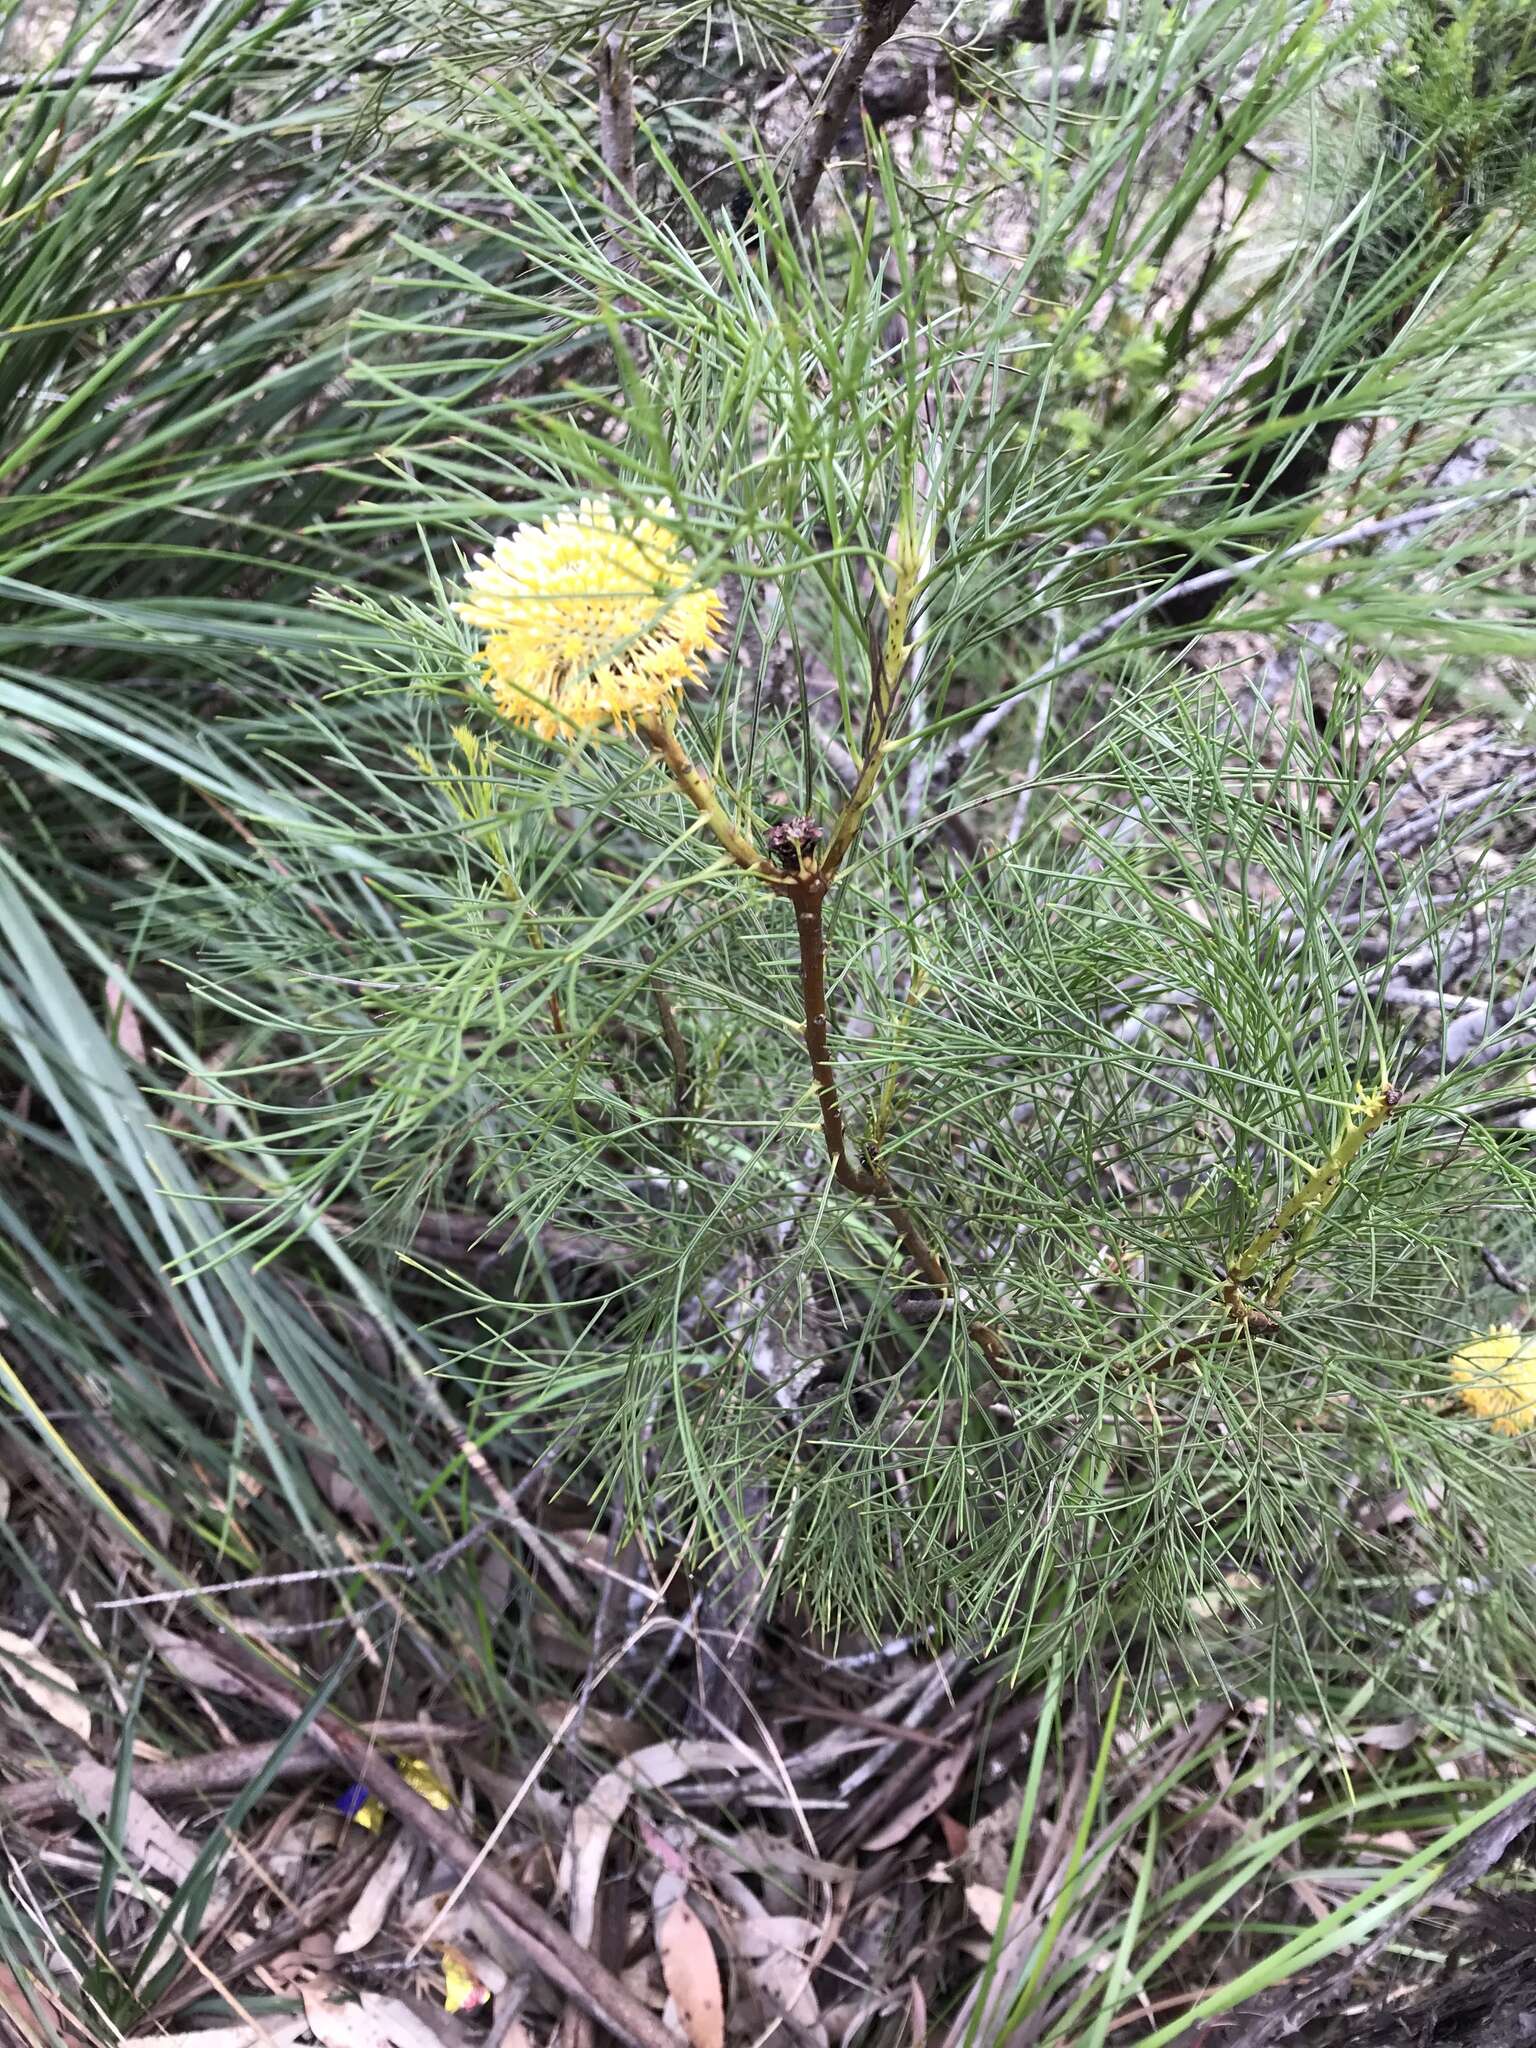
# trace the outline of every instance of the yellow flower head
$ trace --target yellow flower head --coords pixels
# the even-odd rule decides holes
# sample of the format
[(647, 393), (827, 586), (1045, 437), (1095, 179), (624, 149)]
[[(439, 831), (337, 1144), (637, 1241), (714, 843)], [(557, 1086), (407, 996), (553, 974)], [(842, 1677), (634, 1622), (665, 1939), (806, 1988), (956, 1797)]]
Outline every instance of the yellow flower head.
[(1515, 1437), (1536, 1426), (1536, 1334), (1521, 1335), (1509, 1324), (1492, 1327), (1486, 1337), (1467, 1344), (1452, 1357), (1450, 1371), (1464, 1405), (1488, 1420), (1495, 1430)]
[(599, 497), (537, 525), (524, 524), (477, 558), (459, 614), (483, 631), (487, 686), (501, 715), (547, 740), (572, 739), (602, 729), (631, 727), (637, 717), (666, 712), (718, 651), (723, 609), (718, 590), (689, 587), (692, 568), (673, 533), (662, 523), (671, 508), (657, 505), (658, 519), (615, 514), (608, 500)]

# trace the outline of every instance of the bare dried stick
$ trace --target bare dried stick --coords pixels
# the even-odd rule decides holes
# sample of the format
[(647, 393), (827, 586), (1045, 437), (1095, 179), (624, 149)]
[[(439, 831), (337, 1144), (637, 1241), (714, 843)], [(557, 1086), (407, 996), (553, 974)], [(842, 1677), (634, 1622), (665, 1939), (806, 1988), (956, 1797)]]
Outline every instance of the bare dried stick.
[(598, 89), (599, 145), (608, 181), (605, 199), (613, 224), (609, 239), (609, 255), (621, 267), (627, 268), (632, 259), (626, 231), (636, 212), (635, 114), (633, 65), (626, 33), (609, 22), (600, 27), (594, 64)]
[(833, 151), (850, 118), (863, 81), (876, 52), (893, 36), (913, 6), (913, 0), (864, 0), (856, 22), (825, 85), (807, 144), (790, 192), (790, 210), (797, 223), (806, 223)]
[(1244, 562), (1206, 571), (1168, 588), (1152, 591), (1116, 609), (1077, 637), (1003, 700), (984, 711), (948, 749), (936, 780), (942, 787), (952, 782), (997, 729), (1032, 691), (1061, 675), (1127, 625), (1153, 611), (1187, 597), (1258, 578), (1269, 571), (1311, 556), (1360, 545), (1499, 504), (1536, 496), (1536, 482), (1529, 482), (1492, 493), (1440, 500), (1387, 517), (1362, 520), (1334, 532), (1317, 535)]
[(141, 1594), (93, 1603), (95, 1612), (150, 1606), (168, 1606), (229, 1593), (373, 1575), (415, 1578), (436, 1574), (497, 1525), (483, 1520), (444, 1548), (419, 1561), (361, 1559), (328, 1567), (316, 1567)]
[[(213, 1752), (159, 1762), (134, 1762), (133, 1791), (144, 1797), (166, 1799), (232, 1791), (245, 1785), (270, 1763), (277, 1741), (233, 1745)], [(0, 1821), (33, 1822), (70, 1809), (78, 1804), (78, 1792), (68, 1772), (0, 1787)], [(364, 1723), (369, 1738), (381, 1743), (458, 1742), (476, 1733), (478, 1724), (445, 1724), (409, 1719)], [(331, 1753), (312, 1737), (295, 1743), (273, 1768), (271, 1783), (309, 1780), (336, 1768)]]

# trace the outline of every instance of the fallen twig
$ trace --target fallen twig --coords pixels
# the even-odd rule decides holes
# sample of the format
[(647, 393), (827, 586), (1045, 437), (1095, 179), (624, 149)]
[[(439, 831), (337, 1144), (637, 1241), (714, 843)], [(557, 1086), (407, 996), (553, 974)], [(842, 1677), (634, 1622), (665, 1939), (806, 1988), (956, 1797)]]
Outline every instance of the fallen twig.
[(1402, 823), (1383, 832), (1377, 843), (1377, 857), (1389, 857), (1401, 861), (1420, 851), (1434, 840), (1446, 822), (1471, 810), (1490, 807), (1491, 798), (1511, 807), (1536, 788), (1536, 767), (1508, 779), (1495, 792), (1484, 786), (1464, 792), (1424, 809)]
[[(268, 1766), (278, 1742), (270, 1741), (233, 1746), (213, 1752), (157, 1763), (135, 1762), (132, 1788), (146, 1798), (176, 1798), (238, 1790)], [(68, 1772), (0, 1787), (0, 1821), (33, 1823), (78, 1806), (76, 1791)], [(383, 1720), (365, 1725), (366, 1739), (386, 1744), (457, 1741), (476, 1733), (477, 1723), (446, 1725), (418, 1720)], [(272, 1783), (291, 1782), (316, 1777), (335, 1767), (333, 1756), (317, 1739), (308, 1736), (297, 1742), (272, 1770)]]
[[(450, 1819), (413, 1790), (368, 1740), (324, 1710), (310, 1722), (314, 1740), (454, 1870), (467, 1876), (469, 1887), (505, 1922), (533, 1968), (629, 2048), (679, 2048), (675, 2037), (639, 1999), (510, 1878), (489, 1861), (480, 1861), (477, 1847)], [(227, 1664), (250, 1695), (295, 1722), (308, 1706), (300, 1692), (279, 1678), (242, 1646), (221, 1644), (208, 1649)]]
[(480, 1522), (450, 1544), (420, 1562), (359, 1560), (328, 1567), (316, 1567), (147, 1593), (94, 1603), (94, 1612), (173, 1604), (233, 1592), (368, 1576), (396, 1576), (410, 1579), (433, 1575), (497, 1526), (493, 1521)]

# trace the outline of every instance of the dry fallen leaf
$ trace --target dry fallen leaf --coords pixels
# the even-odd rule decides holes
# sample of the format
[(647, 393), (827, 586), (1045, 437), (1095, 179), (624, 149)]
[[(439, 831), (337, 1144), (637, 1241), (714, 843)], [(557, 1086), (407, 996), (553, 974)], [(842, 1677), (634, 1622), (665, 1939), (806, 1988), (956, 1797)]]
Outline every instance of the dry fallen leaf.
[(317, 1450), (312, 1453), (305, 1453), (305, 1462), (314, 1480), (335, 1512), (369, 1531), (378, 1528), (378, 1518), (372, 1503), (362, 1487), (342, 1472), (334, 1459)]
[[(235, 1127), (234, 1114), (226, 1102), (219, 1097), (209, 1077), (218, 1075), (238, 1050), (238, 1041), (231, 1039), (202, 1055), (198, 1067), (187, 1073), (176, 1089), (176, 1096), (189, 1103), (198, 1105), (215, 1104), (212, 1120), (213, 1129), (218, 1136), (226, 1138)], [(184, 1108), (174, 1107), (165, 1120), (172, 1129), (191, 1128), (192, 1119)]]
[[(0, 1963), (0, 2022), (14, 2031), (16, 2040), (25, 2048), (43, 2048), (48, 2037), (35, 2015), (26, 1993), (14, 1973)], [(68, 2015), (61, 2012), (42, 1984), (34, 1977), (30, 1986), (34, 2003), (53, 2009), (56, 2023), (67, 2020)]]
[(601, 1777), (573, 1814), (560, 1865), (558, 1890), (570, 1898), (569, 1931), (583, 1947), (591, 1948), (596, 1915), (596, 1898), (609, 1841), (636, 1789), (661, 1789), (703, 1769), (740, 1769), (751, 1764), (750, 1754), (738, 1745), (703, 1740), (650, 1744)]
[(771, 1835), (762, 1827), (745, 1826), (732, 1839), (732, 1867), (752, 1870), (779, 1880), (795, 1877), (816, 1880), (828, 1886), (842, 1886), (857, 1874), (852, 1866), (815, 1857), (780, 1835)]
[(438, 2036), (427, 2022), (398, 1999), (367, 1991), (354, 1998), (337, 1999), (335, 1983), (322, 1982), (303, 1987), (302, 1993), (308, 2026), (320, 2048), (443, 2048)]
[(131, 1440), (106, 1413), (97, 1412), (88, 1434), (93, 1456), (121, 1481), (132, 1502), (132, 1515), (163, 1550), (170, 1545), (174, 1524), (172, 1514), (161, 1497), (161, 1484), (153, 1464), (141, 1446)]
[(970, 1758), (972, 1742), (966, 1739), (937, 1761), (930, 1778), (919, 1793), (896, 1813), (890, 1821), (859, 1845), (866, 1852), (876, 1852), (896, 1846), (948, 1802), (966, 1769)]
[(345, 1925), (335, 1936), (335, 1950), (341, 1954), (354, 1953), (366, 1947), (379, 1933), (412, 1859), (414, 1845), (411, 1836), (402, 1834), (392, 1845), (378, 1868), (372, 1873), (349, 1913)]
[(724, 2048), (724, 2005), (719, 1970), (709, 1933), (684, 1895), (684, 1881), (671, 1871), (663, 1869), (653, 1890), (656, 1942), (664, 1982), (691, 2048)]
[(244, 1696), (246, 1688), (240, 1678), (208, 1651), (197, 1644), (179, 1636), (172, 1630), (152, 1623), (147, 1625), (146, 1633), (167, 1667), (195, 1691), (238, 1697)]
[[(581, 1721), (582, 1741), (590, 1746), (603, 1748), (620, 1757), (632, 1755), (651, 1741), (651, 1734), (638, 1722), (589, 1706)], [(539, 1703), (536, 1709), (539, 1720), (550, 1734), (562, 1733), (571, 1715), (569, 1705), (552, 1700)]]
[(814, 1951), (818, 1938), (818, 1929), (812, 1922), (799, 1915), (775, 1915), (760, 1910), (757, 1914), (741, 1921), (735, 1931), (731, 1944), (742, 1957), (754, 1960), (774, 1955), (793, 1955), (802, 1960)]
[(1020, 1916), (1016, 1910), (1009, 1923), (1009, 1931), (996, 1953), (996, 1962), (979, 1973), (943, 2037), (942, 2048), (968, 2048), (973, 2041), (997, 2039), (997, 2027), (1007, 2003), (1013, 1998), (1017, 1981), (1038, 1938), (1041, 1921), (1035, 1914)]
[(90, 1744), (91, 1716), (72, 1678), (40, 1653), (28, 1639), (0, 1629), (0, 1663), (9, 1682), (45, 1714), (76, 1736), (82, 1744)]
[(1361, 1731), (1353, 1740), (1361, 1747), (1369, 1745), (1392, 1751), (1407, 1748), (1418, 1739), (1422, 1731), (1422, 1724), (1417, 1717), (1411, 1716), (1400, 1721), (1373, 1725)]
[[(1005, 1894), (990, 1885), (977, 1882), (966, 1887), (964, 1896), (968, 1907), (983, 1931), (989, 1938), (995, 1936), (1006, 1905)], [(1032, 1920), (1033, 1915), (1023, 1912), (1016, 1901), (1009, 1913), (1008, 1935), (1012, 1935)]]
[(970, 1830), (941, 1809), (935, 1817), (945, 1844), (946, 1856), (954, 1858), (964, 1855), (969, 1845)]
[(827, 2034), (820, 2021), (820, 2009), (813, 1982), (812, 1960), (818, 1945), (819, 1929), (801, 1916), (768, 1914), (760, 1909), (727, 1928), (727, 1937), (747, 1978), (772, 2012), (782, 2013), (797, 2026), (796, 2040), (826, 2048)]
[[(129, 1789), (123, 1827), (123, 1842), (130, 1856), (146, 1868), (179, 1884), (189, 1876), (199, 1851), (146, 1797)], [(71, 1769), (67, 1781), (74, 1790), (81, 1810), (97, 1820), (105, 1820), (112, 1807), (117, 1772), (92, 1760), (82, 1760)]]
[[(719, 1934), (735, 1960), (734, 1983), (753, 1992), (764, 2016), (781, 2015), (793, 2024), (793, 2038), (803, 2048), (829, 2048), (813, 1980), (815, 1963), (826, 1937), (826, 1930), (800, 1914), (769, 1912), (759, 1897), (737, 1874), (706, 1848), (695, 1859), (708, 1868), (710, 1893), (717, 1908)], [(782, 1892), (782, 1882), (775, 1873), (775, 1894)], [(733, 2006), (733, 2021), (741, 2016)]]

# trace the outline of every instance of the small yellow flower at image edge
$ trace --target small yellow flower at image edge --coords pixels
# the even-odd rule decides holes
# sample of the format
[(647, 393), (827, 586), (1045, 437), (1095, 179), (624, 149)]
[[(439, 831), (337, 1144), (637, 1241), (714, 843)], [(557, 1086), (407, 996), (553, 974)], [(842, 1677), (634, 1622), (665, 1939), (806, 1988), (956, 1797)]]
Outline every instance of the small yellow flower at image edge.
[(1450, 1360), (1451, 1375), (1462, 1403), (1501, 1433), (1516, 1437), (1536, 1427), (1536, 1333), (1519, 1334), (1510, 1323), (1492, 1326), (1486, 1336), (1464, 1345)]
[(694, 584), (694, 567), (668, 524), (672, 508), (663, 501), (644, 513), (616, 513), (608, 498), (584, 498), (575, 510), (521, 525), (476, 558), (458, 613), (484, 635), (485, 682), (496, 709), (505, 719), (545, 740), (574, 740), (603, 731), (633, 729), (638, 719), (670, 716), (686, 683), (701, 680), (706, 664), (719, 653), (724, 610), (719, 591)]

